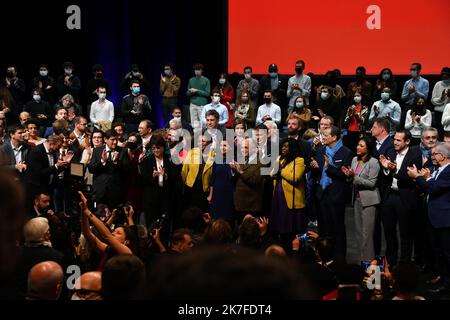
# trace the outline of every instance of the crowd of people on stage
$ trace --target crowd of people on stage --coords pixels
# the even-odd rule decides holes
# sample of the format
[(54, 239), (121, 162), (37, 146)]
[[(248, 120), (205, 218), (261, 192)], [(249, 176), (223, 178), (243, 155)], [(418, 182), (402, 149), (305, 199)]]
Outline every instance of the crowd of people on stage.
[[(424, 299), (416, 290), (424, 274), (429, 275), (427, 297), (437, 297), (450, 292), (450, 67), (443, 67), (440, 80), (431, 88), (428, 80), (421, 75), (421, 63), (411, 63), (410, 79), (399, 84), (390, 68), (384, 68), (373, 83), (362, 66), (357, 68), (355, 78), (344, 89), (339, 69), (329, 71), (317, 82), (305, 73), (305, 61), (297, 60), (293, 76), (280, 75), (276, 64), (269, 64), (268, 74), (256, 77), (247, 65), (239, 82), (222, 72), (216, 79), (206, 78), (203, 64), (194, 64), (192, 79), (179, 79), (172, 64), (164, 65), (159, 84), (164, 120), (163, 128), (154, 124), (154, 97), (150, 100), (151, 85), (136, 64), (121, 80), (121, 88), (128, 92), (118, 105), (110, 101), (111, 88), (101, 65), (93, 65), (93, 78), (82, 83), (72, 62), (64, 62), (62, 74), (54, 78), (47, 65), (40, 65), (35, 78), (23, 80), (15, 66), (9, 66), (0, 84), (0, 156), (3, 208), (11, 208), (11, 203), (20, 203), (11, 218), (0, 218), (1, 229), (20, 228), (20, 236), (13, 245), (18, 256), (15, 266), (6, 272), (1, 297), (19, 299), (106, 299), (156, 297), (241, 297), (248, 296), (323, 299), (352, 299), (358, 297), (370, 299)], [(76, 265), (82, 272), (75, 289), (65, 288), (66, 268)], [(381, 271), (381, 284), (370, 290), (373, 275), (367, 273), (371, 264)], [(187, 103), (182, 103), (180, 91), (185, 90)], [(357, 253), (349, 257), (348, 245)], [(20, 206), (27, 215), (21, 221)], [(363, 269), (361, 261), (369, 263)]]

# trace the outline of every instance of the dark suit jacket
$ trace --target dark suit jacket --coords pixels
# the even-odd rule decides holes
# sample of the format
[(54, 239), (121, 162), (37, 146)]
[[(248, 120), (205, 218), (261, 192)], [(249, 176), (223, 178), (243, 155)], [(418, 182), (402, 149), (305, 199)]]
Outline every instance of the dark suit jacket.
[(312, 149), (310, 144), (306, 141), (300, 137), (296, 140), (299, 142), (300, 150), (300, 158), (301, 156), (304, 160), (305, 166), (306, 166), (305, 171), (305, 173), (310, 171), (310, 165), (312, 153)]
[(427, 181), (422, 177), (417, 178), (417, 183), (425, 193), (429, 194), (428, 205), (428, 215), (431, 223), (434, 228), (446, 228), (450, 227), (450, 166), (447, 166), (439, 175), (436, 179), (432, 178)]
[(93, 183), (94, 193), (97, 199), (101, 199), (107, 196), (112, 199), (116, 197), (122, 198), (123, 196), (122, 192), (125, 185), (125, 178), (129, 163), (128, 153), (126, 148), (117, 147), (115, 150), (119, 152), (119, 157), (116, 164), (109, 160), (108, 159), (104, 166), (101, 161), (103, 151), (106, 147), (105, 146), (101, 148), (95, 148), (93, 152), (92, 158), (88, 166), (89, 171), (93, 174)]
[[(415, 210), (419, 209), (420, 205), (420, 193), (414, 180), (409, 177), (407, 173), (407, 167), (414, 165), (419, 169), (423, 168), (422, 167), (422, 158), (420, 150), (417, 146), (413, 146), (409, 148), (409, 149), (402, 163), (402, 165), (397, 173), (390, 172), (387, 176), (385, 173), (385, 171), (382, 167), (383, 174), (388, 178), (388, 186), (391, 186), (393, 178), (397, 178), (397, 183), (399, 190), (400, 196), (405, 207), (409, 210)], [(392, 151), (387, 156), (394, 162), (396, 158), (396, 150)], [(384, 196), (385, 198), (389, 193), (387, 192)]]
[[(45, 149), (44, 144), (41, 144), (30, 150), (27, 160), (28, 164), (27, 169), (25, 172), (25, 180), (28, 186), (37, 192), (49, 192), (52, 187), (54, 183), (56, 183), (58, 173), (61, 171), (54, 166), (50, 166), (49, 160)], [(56, 164), (57, 160), (56, 152), (52, 155), (54, 160), (54, 164)], [(50, 176), (53, 175), (52, 184), (50, 186)]]
[[(317, 195), (320, 200), (325, 190), (328, 194), (332, 202), (342, 204), (350, 200), (351, 183), (347, 182), (347, 178), (344, 174), (341, 169), (342, 166), (351, 167), (352, 157), (353, 157), (352, 152), (346, 147), (344, 146), (337, 151), (333, 159), (334, 164), (335, 166), (330, 165), (326, 171), (327, 175), (333, 180), (331, 185), (328, 186), (324, 191), (320, 185), (317, 186)], [(319, 182), (322, 173), (322, 169), (325, 163), (324, 156), (325, 146), (321, 146), (317, 152), (316, 160), (319, 165), (319, 170), (314, 172), (318, 174), (317, 178)]]
[(167, 211), (174, 207), (174, 204), (170, 202), (175, 198), (175, 194), (174, 190), (176, 185), (180, 179), (181, 175), (178, 168), (171, 162), (169, 155), (165, 153), (163, 157), (164, 161), (163, 165), (166, 176), (163, 182), (163, 188), (159, 187), (158, 178), (153, 176), (153, 172), (157, 166), (155, 156), (151, 155), (145, 158), (139, 166), (139, 171), (141, 175), (144, 191), (144, 208), (147, 210), (153, 207), (164, 207)]
[[(279, 74), (278, 77), (278, 89), (273, 92), (273, 102), (277, 104), (282, 108), (286, 105), (286, 95), (288, 82), (288, 78)], [(259, 101), (259, 105), (264, 103), (263, 95), (265, 90), (271, 90), (271, 80), (270, 76), (263, 76), (260, 80), (260, 88), (259, 90), (260, 94)]]
[(263, 210), (262, 206), (263, 202), (264, 186), (264, 177), (262, 176), (260, 171), (262, 166), (261, 164), (246, 164), (241, 166), (243, 173), (236, 176), (234, 199), (235, 207), (237, 211), (251, 211), (249, 212), (261, 211)]
[[(395, 153), (394, 145), (392, 137), (388, 136), (382, 144), (379, 150), (376, 149), (376, 142), (375, 144), (373, 152), (373, 156), (377, 159), (379, 160), (380, 155), (385, 155), (385, 156), (389, 154)], [(383, 171), (381, 167), (377, 181), (377, 185), (379, 189), (379, 190), (382, 202), (384, 198), (384, 196), (390, 185), (391, 181), (387, 176), (383, 174)]]
[[(12, 147), (10, 142), (9, 141), (1, 146), (0, 147), (0, 166), (2, 167), (6, 167), (11, 170), (16, 174), (19, 179), (23, 178), (25, 174), (25, 171), (21, 173), (15, 169), (16, 161)], [(30, 149), (29, 145), (24, 143), (20, 151), (22, 156), (22, 161), (26, 163), (27, 163), (27, 159)]]

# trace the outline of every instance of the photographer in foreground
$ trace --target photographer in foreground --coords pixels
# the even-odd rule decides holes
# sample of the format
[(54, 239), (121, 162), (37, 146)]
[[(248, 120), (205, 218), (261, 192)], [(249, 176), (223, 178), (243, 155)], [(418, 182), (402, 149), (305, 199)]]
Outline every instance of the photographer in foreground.
[[(83, 193), (79, 191), (80, 199), (81, 197), (80, 208), (82, 213), (81, 218), (81, 225), (82, 233), (88, 242), (94, 249), (98, 253), (103, 256), (98, 269), (101, 270), (107, 259), (117, 254), (132, 254), (135, 252), (136, 240), (136, 233), (132, 225), (118, 227), (112, 232), (108, 229), (109, 228), (89, 210), (87, 206), (87, 200)], [(103, 241), (94, 235), (90, 228), (91, 223), (103, 239)], [(127, 216), (132, 218), (132, 214), (129, 213), (134, 209), (130, 206)]]

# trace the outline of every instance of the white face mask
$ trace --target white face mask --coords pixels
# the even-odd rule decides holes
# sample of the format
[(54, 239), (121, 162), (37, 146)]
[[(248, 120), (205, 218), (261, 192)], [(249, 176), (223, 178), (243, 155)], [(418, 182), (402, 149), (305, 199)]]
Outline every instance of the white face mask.
[(354, 98), (354, 102), (358, 104), (361, 102), (362, 98), (361, 96), (355, 96)]
[(325, 100), (328, 99), (329, 95), (327, 92), (321, 92), (321, 99)]
[(99, 93), (98, 95), (100, 100), (101, 98), (102, 100), (106, 98), (106, 93)]
[(389, 100), (390, 94), (386, 92), (382, 92), (381, 94), (381, 98), (384, 102), (385, 101)]
[(195, 75), (197, 76), (201, 76), (202, 74), (202, 70), (194, 70)]
[(244, 74), (244, 76), (246, 80), (250, 79), (252, 75), (250, 74)]
[(213, 102), (215, 103), (219, 103), (220, 101), (220, 97), (214, 96), (212, 99)]

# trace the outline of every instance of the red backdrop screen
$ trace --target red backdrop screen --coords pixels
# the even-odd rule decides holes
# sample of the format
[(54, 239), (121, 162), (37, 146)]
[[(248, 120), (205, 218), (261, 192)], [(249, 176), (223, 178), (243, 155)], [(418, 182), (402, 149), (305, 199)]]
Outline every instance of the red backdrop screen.
[[(242, 73), (245, 65), (253, 66), (253, 73), (262, 74), (267, 73), (269, 63), (277, 63), (281, 74), (294, 74), (294, 65), (296, 60), (301, 59), (306, 62), (306, 72), (321, 74), (338, 67), (345, 74), (354, 74), (357, 66), (364, 65), (368, 74), (378, 74), (382, 68), (389, 67), (397, 74), (408, 74), (411, 62), (422, 62), (423, 74), (439, 74), (442, 67), (450, 65), (450, 0), (343, 0), (229, 0), (228, 43), (228, 71)], [(373, 5), (377, 6), (374, 13)]]

